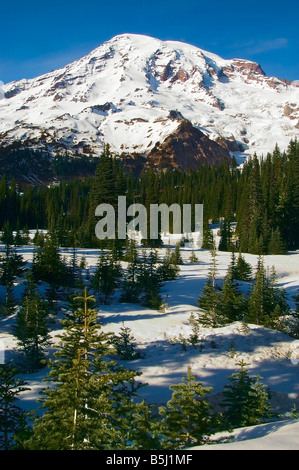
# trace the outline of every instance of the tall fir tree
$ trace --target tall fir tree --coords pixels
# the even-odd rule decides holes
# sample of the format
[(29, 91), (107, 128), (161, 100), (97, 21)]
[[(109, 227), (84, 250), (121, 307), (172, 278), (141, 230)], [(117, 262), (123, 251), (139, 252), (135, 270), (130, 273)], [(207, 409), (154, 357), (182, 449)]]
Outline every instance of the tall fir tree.
[(62, 258), (60, 253), (58, 241), (55, 233), (49, 232), (44, 238), (39, 246), (36, 247), (34, 255), (32, 271), (36, 280), (41, 280), (52, 285), (61, 286), (69, 286), (71, 283), (71, 273), (66, 264)]
[(179, 265), (176, 264), (176, 257), (173, 256), (173, 253), (169, 245), (166, 249), (165, 253), (164, 253), (162, 261), (157, 268), (157, 273), (160, 278), (161, 281), (163, 282), (176, 279), (178, 277), (179, 273), (180, 270)]
[(136, 405), (136, 409), (132, 416), (130, 425), (129, 440), (131, 442), (130, 449), (135, 450), (154, 450), (161, 449), (158, 420), (155, 414), (155, 405), (148, 405), (144, 399), (142, 402)]
[(208, 279), (203, 288), (199, 298), (197, 302), (197, 306), (202, 310), (198, 312), (198, 319), (200, 323), (206, 326), (216, 327), (222, 325), (222, 320), (218, 309), (220, 297), (219, 291), (218, 287), (216, 283), (217, 267), (217, 253), (215, 247), (211, 252), (211, 260), (212, 260), (208, 275)]
[(225, 277), (220, 295), (219, 296), (219, 301), (217, 309), (218, 315), (218, 323), (227, 324), (236, 321), (242, 321), (245, 311), (245, 300), (243, 295), (238, 291), (232, 278), (231, 269), (229, 269), (227, 274)]
[(221, 404), (225, 409), (224, 414), (224, 418), (227, 422), (228, 426), (235, 428), (260, 424), (267, 421), (274, 416), (270, 402), (270, 396), (265, 387), (260, 381), (260, 376), (250, 377), (247, 368), (248, 365), (243, 360), (236, 364), (240, 367), (228, 378), (228, 384), (224, 387), (223, 394), (223, 400)]
[(240, 251), (234, 268), (232, 272), (232, 275), (234, 279), (245, 282), (250, 282), (252, 279), (252, 270), (251, 266), (245, 259), (241, 252)]
[(63, 320), (64, 331), (61, 337), (60, 350), (55, 354), (56, 358), (50, 362), (50, 371), (48, 379), (53, 385), (44, 390), (43, 406), (44, 412), (35, 422), (33, 426), (33, 436), (24, 443), (25, 449), (36, 450), (118, 450), (127, 448), (132, 414), (135, 410), (134, 399), (141, 384), (135, 380), (140, 374), (119, 365), (108, 357), (114, 352), (111, 348), (111, 335), (103, 332), (100, 325), (97, 321), (97, 311), (90, 308), (90, 304), (95, 302), (94, 296), (89, 296), (85, 288), (83, 295), (74, 299), (82, 305), (73, 312), (71, 316)]
[[(111, 248), (112, 244), (112, 240), (99, 240), (96, 236), (95, 231), (98, 220), (95, 214), (97, 206), (101, 204), (109, 204), (116, 210), (117, 208), (118, 196), (121, 196), (118, 191), (123, 190), (123, 186), (118, 177), (118, 168), (113, 158), (110, 150), (110, 146), (106, 144), (100, 157), (100, 161), (96, 169), (95, 175), (92, 182), (88, 198), (88, 218), (82, 229), (86, 234), (89, 241), (89, 245), (104, 248)], [(117, 223), (115, 224), (116, 234), (116, 239), (118, 239), (117, 232)]]
[(220, 231), (220, 238), (219, 245), (218, 247), (219, 251), (231, 251), (232, 245), (232, 237), (231, 224), (229, 220), (225, 220), (221, 222)]
[(50, 335), (48, 321), (48, 311), (47, 304), (38, 292), (31, 273), (27, 277), (27, 285), (24, 297), (22, 301), (16, 318), (16, 322), (13, 330), (17, 340), (18, 349), (23, 358), (25, 372), (30, 373), (42, 367), (46, 349), (50, 344)]
[(221, 425), (221, 416), (214, 412), (207, 396), (211, 391), (212, 387), (204, 387), (198, 380), (196, 376), (192, 375), (191, 367), (189, 366), (187, 372), (187, 377), (183, 378), (181, 383), (171, 386), (172, 396), (165, 407), (160, 407), (159, 412), (162, 417), (160, 433), (162, 437), (162, 441), (161, 445), (163, 449), (182, 449), (192, 446), (201, 445), (206, 441), (208, 436), (218, 431)]
[(18, 376), (19, 372), (12, 361), (8, 362), (9, 363), (0, 364), (0, 450), (12, 450), (17, 446), (18, 440), (21, 440), (29, 431), (26, 420), (27, 416), (26, 412), (17, 404), (23, 391), (29, 390), (26, 382)]
[(91, 284), (93, 288), (95, 293), (99, 298), (101, 303), (105, 305), (110, 303), (115, 292), (119, 284), (121, 276), (121, 266), (119, 262), (115, 260), (111, 254), (106, 254), (101, 252), (99, 259), (97, 268), (92, 279)]
[(277, 287), (276, 282), (276, 275), (274, 267), (269, 275), (264, 265), (264, 260), (260, 256), (253, 288), (248, 299), (248, 305), (247, 322), (265, 326), (271, 328), (279, 329), (281, 321), (280, 317), (281, 317), (289, 313), (289, 309), (284, 290)]

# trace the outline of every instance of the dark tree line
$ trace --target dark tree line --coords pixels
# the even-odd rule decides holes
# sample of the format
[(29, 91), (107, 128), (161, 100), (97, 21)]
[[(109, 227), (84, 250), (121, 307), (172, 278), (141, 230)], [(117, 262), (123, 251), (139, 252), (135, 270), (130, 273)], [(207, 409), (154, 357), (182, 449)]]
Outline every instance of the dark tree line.
[[(211, 327), (219, 327), (237, 321), (243, 322), (245, 325), (249, 323), (263, 326), (283, 331), (285, 327), (284, 322), (284, 318), (291, 313), (289, 305), (286, 298), (286, 291), (277, 286), (277, 281), (274, 267), (270, 270), (265, 267), (263, 257), (259, 256), (255, 274), (250, 264), (245, 261), (244, 257), (240, 253), (236, 259), (235, 252), (232, 253), (231, 264), (229, 265), (227, 273), (221, 284), (217, 278), (217, 254), (215, 250), (211, 251), (212, 262), (208, 275), (208, 279), (203, 288), (199, 298), (197, 304), (200, 309), (192, 321)], [(247, 292), (242, 292), (239, 288), (240, 281), (248, 286)], [(296, 336), (297, 332), (292, 332)]]
[[(209, 222), (221, 222), (221, 250), (230, 251), (233, 247), (239, 250), (256, 254), (279, 254), (299, 247), (299, 142), (291, 141), (286, 152), (281, 152), (277, 146), (272, 153), (261, 159), (256, 156), (249, 159), (240, 170), (233, 161), (216, 167), (203, 166), (194, 171), (181, 172), (168, 170), (162, 173), (149, 169), (144, 170), (138, 178), (125, 172), (120, 161), (112, 156), (108, 146), (104, 149), (93, 177), (65, 182), (48, 188), (28, 186), (23, 188), (18, 187), (15, 180), (8, 181), (4, 175), (0, 183), (0, 227), (7, 225), (12, 229), (19, 232), (37, 228), (55, 230), (60, 246), (100, 247), (104, 244), (95, 237), (96, 216), (95, 209), (100, 203), (109, 203), (116, 209), (119, 195), (126, 196), (127, 207), (134, 203), (141, 203), (147, 208), (152, 204), (188, 204), (204, 204), (204, 248), (212, 248), (212, 243), (209, 228)], [(66, 166), (65, 160), (55, 160), (55, 165), (62, 168)], [(232, 232), (231, 225), (234, 221), (236, 225), (236, 231)]]

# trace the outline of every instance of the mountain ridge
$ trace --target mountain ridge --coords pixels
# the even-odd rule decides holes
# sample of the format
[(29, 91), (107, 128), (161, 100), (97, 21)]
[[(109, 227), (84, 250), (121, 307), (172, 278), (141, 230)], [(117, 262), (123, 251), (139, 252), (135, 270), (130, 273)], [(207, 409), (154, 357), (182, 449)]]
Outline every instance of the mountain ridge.
[[(59, 69), (33, 79), (24, 79), (4, 85), (5, 98), (0, 101), (0, 145), (7, 146), (18, 140), (28, 147), (42, 149), (52, 154), (67, 152), (77, 155), (99, 155), (105, 144), (109, 144), (113, 154), (141, 154), (146, 159), (160, 143), (179, 132), (182, 120), (189, 122), (193, 128), (201, 131), (211, 142), (211, 159), (219, 160), (219, 147), (226, 150), (226, 155), (243, 159), (252, 154), (267, 154), (277, 144), (283, 149), (287, 147), (289, 141), (299, 135), (299, 87), (287, 80), (267, 76), (259, 64), (243, 59), (225, 59), (192, 45), (176, 41), (164, 41), (147, 36), (134, 34), (121, 34), (107, 41), (83, 57)], [(194, 153), (195, 162), (199, 154)], [(181, 156), (180, 164), (184, 166)]]

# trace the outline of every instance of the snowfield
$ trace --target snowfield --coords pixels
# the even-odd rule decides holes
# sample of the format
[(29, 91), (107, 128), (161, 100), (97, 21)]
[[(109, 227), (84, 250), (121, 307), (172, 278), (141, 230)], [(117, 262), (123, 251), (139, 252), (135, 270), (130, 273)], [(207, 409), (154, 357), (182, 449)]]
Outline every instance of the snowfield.
[[(191, 313), (197, 311), (196, 302), (206, 281), (211, 259), (209, 250), (194, 250), (199, 260), (195, 265), (189, 262), (191, 248), (181, 248), (184, 264), (180, 266), (180, 274), (177, 280), (164, 283), (161, 292), (166, 304), (162, 311), (151, 310), (136, 304), (119, 303), (117, 295), (111, 305), (101, 306), (98, 311), (103, 330), (118, 333), (123, 325), (129, 327), (139, 350), (144, 354), (144, 358), (122, 362), (129, 368), (142, 372), (140, 381), (148, 385), (140, 389), (140, 395), (146, 399), (148, 403), (162, 404), (171, 398), (170, 386), (179, 382), (186, 376), (188, 364), (203, 385), (212, 387), (211, 401), (216, 403), (229, 376), (236, 370), (238, 362), (242, 359), (247, 363), (250, 375), (261, 376), (261, 380), (271, 391), (274, 410), (280, 413), (283, 421), (266, 424), (252, 428), (236, 430), (234, 444), (221, 444), (217, 449), (230, 447), (234, 449), (241, 448), (277, 448), (278, 444), (285, 448), (299, 448), (299, 421), (289, 421), (290, 412), (294, 405), (299, 409), (299, 352), (298, 341), (286, 334), (256, 325), (250, 325), (247, 331), (239, 321), (221, 328), (200, 328), (200, 346), (195, 348), (190, 345), (184, 346), (180, 338), (189, 336), (192, 330), (189, 320)], [(264, 256), (265, 266), (275, 266), (279, 287), (285, 288), (290, 305), (294, 308), (293, 296), (299, 291), (299, 251), (284, 255)], [(22, 393), (21, 404), (27, 409), (36, 408), (36, 401), (40, 391), (45, 385), (42, 381), (48, 371), (44, 369), (24, 376), (31, 390)], [(0, 340), (5, 346), (6, 359), (14, 355), (15, 340), (11, 328), (14, 318), (0, 318)], [(220, 284), (231, 261), (231, 253), (217, 252), (218, 279)], [(91, 273), (97, 264), (98, 250), (78, 249), (79, 257), (84, 255)], [(26, 260), (31, 262), (33, 247), (28, 246), (18, 248)], [(57, 342), (57, 334), (61, 333), (61, 326), (58, 321), (53, 324), (52, 336), (53, 343)], [(250, 262), (254, 271), (257, 264), (257, 255), (243, 254), (246, 261)], [(20, 296), (24, 287), (21, 282), (15, 289)], [(248, 289), (247, 283), (240, 283), (240, 289)], [(63, 250), (66, 256), (70, 256), (71, 251)], [(211, 449), (210, 445), (199, 449)], [(162, 254), (164, 248), (157, 251)]]
[[(299, 421), (281, 421), (279, 422), (263, 424), (262, 425), (236, 429), (228, 439), (230, 442), (209, 445), (205, 445), (198, 447), (193, 447), (192, 450), (277, 450), (299, 450)], [(213, 438), (219, 438), (224, 437), (219, 435)]]

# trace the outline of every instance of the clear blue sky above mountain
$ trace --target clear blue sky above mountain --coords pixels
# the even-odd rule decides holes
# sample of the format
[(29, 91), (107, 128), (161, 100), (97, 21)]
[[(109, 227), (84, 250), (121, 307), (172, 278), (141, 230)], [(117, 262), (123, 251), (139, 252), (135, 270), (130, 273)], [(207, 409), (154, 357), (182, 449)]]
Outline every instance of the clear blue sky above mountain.
[(259, 62), (267, 75), (294, 80), (299, 79), (299, 35), (298, 30), (299, 4), (298, 0), (281, 1), (273, 0), (252, 0), (248, 2), (233, 1), (169, 0), (140, 0), (112, 1), (87, 0), (81, 1), (73, 0), (42, 2), (35, 0), (2, 3), (0, 10), (2, 20), (0, 31), (0, 78), (4, 83), (23, 78), (31, 78), (61, 67), (81, 57), (116, 35), (124, 33), (144, 34), (164, 40), (173, 40), (186, 42), (219, 55), (224, 58), (243, 58)]

